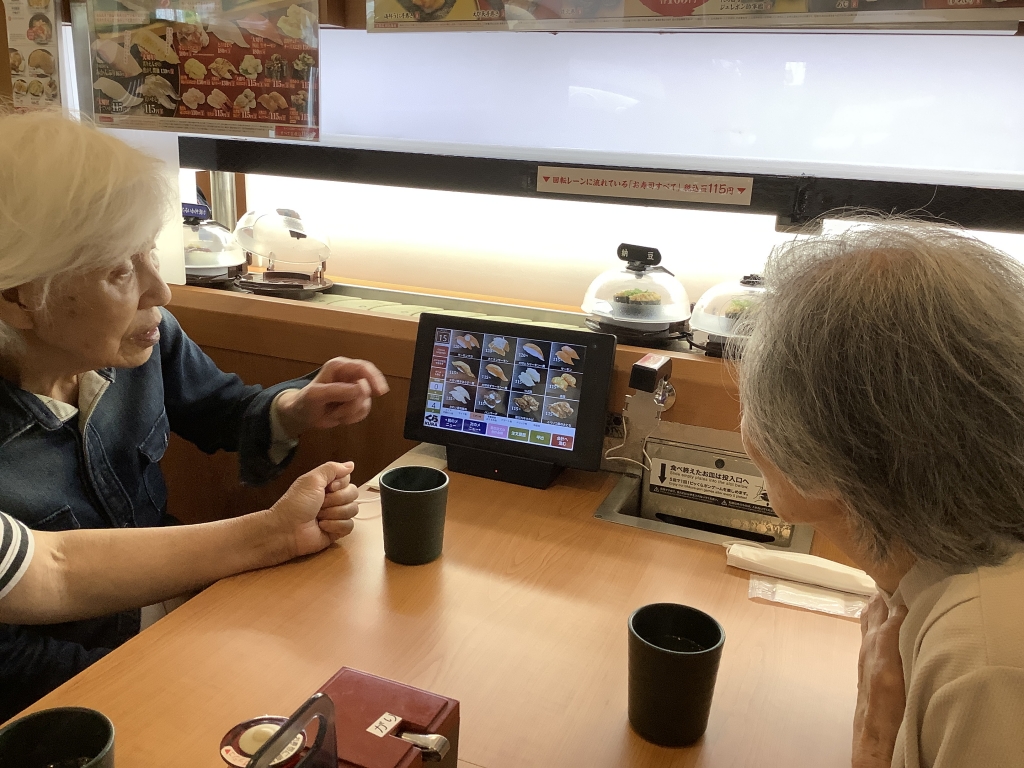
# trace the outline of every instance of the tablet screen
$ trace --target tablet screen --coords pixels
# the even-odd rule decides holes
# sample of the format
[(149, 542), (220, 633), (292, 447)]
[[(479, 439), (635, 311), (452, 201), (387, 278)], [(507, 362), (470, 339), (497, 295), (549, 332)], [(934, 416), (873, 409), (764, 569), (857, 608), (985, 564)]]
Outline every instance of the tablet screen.
[(600, 465), (608, 393), (615, 351), (615, 338), (606, 334), (525, 324), (425, 314), (420, 320), (407, 415), (405, 437), (545, 460), (564, 466), (595, 469)]
[(574, 446), (581, 396), (586, 384), (584, 372), (587, 351), (586, 346), (526, 337), (519, 337), (453, 328), (436, 328), (423, 426), (572, 451)]

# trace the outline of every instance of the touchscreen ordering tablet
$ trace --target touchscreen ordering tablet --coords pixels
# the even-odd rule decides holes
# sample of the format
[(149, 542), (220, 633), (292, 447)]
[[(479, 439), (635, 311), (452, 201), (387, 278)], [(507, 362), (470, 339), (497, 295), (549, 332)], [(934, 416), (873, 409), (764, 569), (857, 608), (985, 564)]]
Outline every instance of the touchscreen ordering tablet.
[(420, 319), (405, 430), (406, 438), (447, 445), (451, 469), (519, 482), (502, 474), (502, 467), (492, 471), (480, 453), (475, 457), (482, 471), (458, 468), (474, 457), (459, 449), (482, 451), (498, 456), (489, 460), (501, 464), (501, 457), (520, 457), (557, 466), (596, 470), (600, 467), (609, 388), (615, 353), (615, 337), (608, 334), (424, 313)]

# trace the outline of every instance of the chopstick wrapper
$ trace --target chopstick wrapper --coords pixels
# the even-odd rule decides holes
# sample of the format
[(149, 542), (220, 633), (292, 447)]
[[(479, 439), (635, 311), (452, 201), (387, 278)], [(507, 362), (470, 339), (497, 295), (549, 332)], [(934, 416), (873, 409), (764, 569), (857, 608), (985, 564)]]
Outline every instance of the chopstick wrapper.
[(726, 546), (728, 565), (756, 573), (854, 594), (870, 596), (877, 592), (877, 584), (863, 571), (815, 556), (799, 553), (789, 553), (757, 548), (741, 544), (731, 543)]

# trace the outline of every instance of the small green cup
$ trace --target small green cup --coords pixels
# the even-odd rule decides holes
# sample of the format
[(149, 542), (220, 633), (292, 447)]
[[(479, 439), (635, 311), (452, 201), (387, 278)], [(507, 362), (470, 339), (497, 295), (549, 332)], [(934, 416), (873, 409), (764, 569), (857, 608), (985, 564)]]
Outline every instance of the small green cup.
[(436, 560), (442, 554), (445, 517), (449, 479), (444, 472), (430, 467), (416, 466), (402, 466), (385, 472), (379, 482), (381, 499), (385, 556), (393, 562), (405, 565), (422, 565)]

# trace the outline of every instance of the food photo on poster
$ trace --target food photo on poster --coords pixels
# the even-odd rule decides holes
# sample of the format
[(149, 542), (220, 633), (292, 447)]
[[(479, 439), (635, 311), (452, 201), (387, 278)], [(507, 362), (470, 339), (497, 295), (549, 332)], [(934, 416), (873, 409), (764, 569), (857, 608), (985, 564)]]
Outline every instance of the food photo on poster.
[(979, 22), (1016, 21), (1019, 14), (1012, 9), (1024, 6), (1024, 0), (374, 0), (370, 29), (377, 31), (478, 29), (530, 31), (711, 27), (768, 27), (925, 26), (938, 23), (968, 24)]
[(97, 122), (123, 127), (275, 138), (319, 139), (319, 20), (316, 2), (283, 3), (278, 0), (240, 4), (225, 0), (200, 4), (163, 0), (89, 0), (89, 12), (94, 108)]
[(19, 111), (54, 107), (60, 105), (59, 60), (59, 19), (55, 14), (53, 0), (5, 0), (3, 5), (7, 27), (7, 36), (12, 95), (14, 108)]

